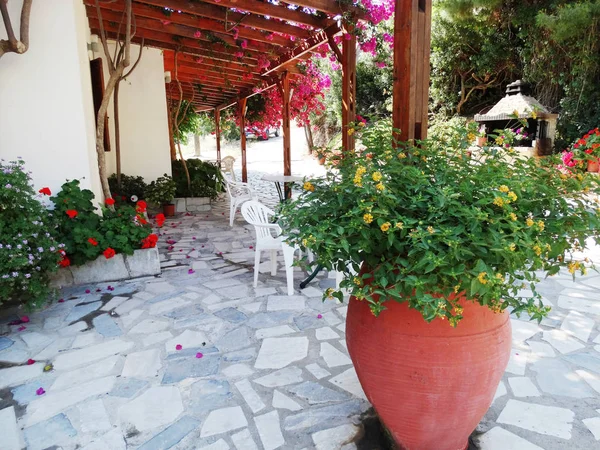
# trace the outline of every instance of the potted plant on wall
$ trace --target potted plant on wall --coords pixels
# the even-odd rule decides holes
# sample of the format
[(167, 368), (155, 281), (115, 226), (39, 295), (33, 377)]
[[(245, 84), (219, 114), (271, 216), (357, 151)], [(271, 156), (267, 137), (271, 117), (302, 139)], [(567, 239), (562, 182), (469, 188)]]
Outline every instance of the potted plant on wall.
[(486, 127), (486, 126), (482, 124), (479, 128), (477, 135), (477, 145), (481, 147), (485, 146), (487, 142)]
[(175, 206), (172, 202), (175, 196), (176, 190), (176, 184), (171, 177), (166, 174), (151, 183), (148, 187), (146, 193), (146, 198), (153, 203), (162, 206), (164, 215), (170, 217), (175, 215)]
[[(472, 142), (468, 129), (458, 129), (450, 141), (425, 141), (412, 145), (392, 145), (391, 124), (381, 121), (359, 131), (363, 149), (343, 156), (323, 179), (310, 180), (310, 189), (282, 207), (282, 218), (290, 243), (312, 250), (321, 266), (344, 273), (341, 287), (351, 291), (346, 327), (348, 349), (365, 393), (401, 448), (454, 450), (466, 448), (468, 438), (489, 407), (509, 359), (511, 344), (510, 312), (541, 320), (548, 311), (534, 288), (541, 270), (552, 276), (565, 266), (572, 275), (587, 270), (581, 262), (570, 260), (569, 253), (600, 233), (600, 221), (586, 193), (600, 191), (595, 177), (566, 174), (555, 169), (558, 160), (539, 161), (512, 157), (513, 147), (485, 147), (470, 159), (461, 156)], [(343, 300), (343, 291), (328, 290), (325, 296)], [(533, 298), (522, 298), (522, 286), (532, 289)]]

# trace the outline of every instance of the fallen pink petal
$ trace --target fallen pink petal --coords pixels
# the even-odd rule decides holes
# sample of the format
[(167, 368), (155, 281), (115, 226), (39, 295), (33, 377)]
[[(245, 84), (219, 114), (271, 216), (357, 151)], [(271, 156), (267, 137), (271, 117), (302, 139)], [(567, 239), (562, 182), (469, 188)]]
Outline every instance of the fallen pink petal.
[(177, 351), (183, 350), (181, 349), (183, 348), (181, 344), (177, 344), (175, 348)]
[(17, 331), (23, 331), (27, 328), (24, 326), (19, 326), (21, 327), (17, 328)]
[(64, 298), (62, 298), (58, 300), (58, 303), (64, 303), (65, 299), (64, 301)]
[(87, 294), (89, 294), (91, 292), (90, 289), (86, 289), (85, 292)]
[(202, 358), (203, 356), (204, 355), (200, 352), (199, 351), (196, 355), (196, 358)]
[(47, 392), (41, 387), (36, 390), (36, 394), (39, 396), (43, 395)]
[(189, 269), (188, 272), (188, 274), (192, 274), (196, 272), (192, 269)]
[(28, 323), (30, 320), (28, 316), (22, 316), (20, 320), (21, 320), (21, 323)]
[(33, 365), (36, 361), (32, 359), (28, 359), (27, 364), (28, 365)]
[(322, 319), (323, 316), (320, 314), (318, 314), (317, 317), (318, 319)]

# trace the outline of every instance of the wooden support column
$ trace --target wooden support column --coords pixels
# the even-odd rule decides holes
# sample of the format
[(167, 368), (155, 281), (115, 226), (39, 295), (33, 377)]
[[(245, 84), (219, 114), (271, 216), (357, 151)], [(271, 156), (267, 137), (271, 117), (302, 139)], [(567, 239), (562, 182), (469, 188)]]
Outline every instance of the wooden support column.
[(215, 122), (215, 132), (216, 140), (217, 162), (219, 166), (221, 162), (220, 133), (220, 110), (219, 108), (215, 108), (214, 116)]
[(242, 169), (242, 182), (248, 182), (247, 171), (246, 148), (245, 122), (246, 108), (246, 104), (247, 98), (243, 98), (238, 101), (238, 106), (240, 118), (241, 147)]
[[(287, 71), (283, 71), (281, 78), (281, 92), (283, 101), (282, 104), (282, 118), (283, 140), (283, 172), (284, 176), (291, 176), (291, 158), (290, 113), (290, 98), (289, 75)], [(285, 198), (291, 198), (291, 190), (288, 184), (285, 183)]]
[(351, 39), (343, 39), (342, 44), (342, 59), (341, 63), (342, 67), (342, 147), (343, 151), (353, 152), (355, 147), (355, 141), (354, 136), (348, 133), (350, 123), (355, 122), (356, 118), (356, 36), (353, 34), (352, 29), (347, 29)]
[(428, 125), (428, 106), (430, 67), (431, 20), (432, 0), (396, 0), (395, 13), (394, 52), (393, 107), (393, 127), (402, 131), (394, 137), (400, 141), (406, 141), (426, 138)]

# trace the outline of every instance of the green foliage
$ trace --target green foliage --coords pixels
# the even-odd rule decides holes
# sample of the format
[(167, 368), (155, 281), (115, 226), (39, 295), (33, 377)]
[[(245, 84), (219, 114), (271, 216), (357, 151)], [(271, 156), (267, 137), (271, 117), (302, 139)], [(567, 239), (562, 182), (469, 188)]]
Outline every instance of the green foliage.
[(152, 182), (151, 182), (146, 191), (146, 198), (151, 202), (158, 205), (170, 204), (173, 200), (175, 196), (177, 187), (175, 181), (165, 173), (163, 176)]
[[(181, 122), (174, 135), (174, 141), (182, 144), (187, 145), (188, 141), (188, 136), (191, 134), (195, 134), (203, 136), (208, 134), (214, 130), (214, 122), (211, 116), (206, 113), (196, 113), (187, 100), (183, 100), (177, 117), (177, 123)], [(177, 105), (171, 106), (176, 107)]]
[(188, 189), (187, 180), (183, 165), (180, 160), (172, 161), (172, 167), (173, 179), (176, 185), (176, 197), (208, 197), (212, 199), (216, 199), (219, 193), (222, 192), (222, 185), (223, 179), (219, 167), (215, 164), (195, 159), (190, 159), (186, 161), (191, 181), (191, 189)]
[[(313, 250), (320, 265), (343, 272), (346, 278), (340, 286), (349, 288), (353, 295), (368, 302), (374, 314), (382, 312), (387, 301), (407, 302), (428, 321), (443, 317), (455, 326), (462, 317), (458, 298), (465, 297), (498, 312), (509, 308), (516, 313), (527, 312), (532, 318), (541, 319), (548, 311), (534, 287), (544, 271), (551, 276), (566, 266), (571, 273), (587, 270), (583, 264), (570, 259), (571, 252), (585, 247), (587, 237), (599, 237), (600, 221), (589, 193), (600, 193), (597, 177), (583, 175), (569, 176), (557, 170), (558, 157), (549, 157), (542, 160), (516, 157), (509, 138), (514, 132), (502, 131), (496, 136), (503, 147), (483, 148), (471, 157), (467, 157), (476, 129), (476, 123), (447, 132), (448, 139), (418, 142), (413, 146), (402, 143), (393, 147), (391, 123), (381, 121), (356, 131), (364, 147), (353, 154), (347, 154), (328, 170), (327, 177), (308, 181), (298, 199), (282, 206), (284, 229), (290, 243)], [(524, 282), (534, 291), (533, 298), (523, 298), (518, 294)], [(343, 299), (342, 292), (331, 289), (325, 294)]]
[[(108, 179), (110, 189), (114, 199), (118, 205), (125, 204), (135, 204), (137, 201), (145, 198), (145, 193), (147, 186), (142, 176), (130, 176), (125, 174), (121, 174), (121, 187), (118, 186), (116, 174), (112, 174)], [(137, 198), (137, 200), (133, 201), (132, 197)]]
[(48, 284), (48, 273), (55, 271), (60, 258), (58, 251), (62, 247), (52, 234), (52, 220), (46, 208), (38, 200), (31, 184), (31, 177), (25, 172), (23, 160), (7, 162), (0, 159), (0, 304), (9, 300), (20, 302), (29, 308), (40, 306), (47, 298), (50, 291)]
[(357, 101), (356, 110), (358, 115), (372, 117), (370, 118), (387, 116), (391, 110), (393, 76), (391, 67), (379, 68), (374, 64), (372, 58), (362, 58), (357, 62), (356, 75), (357, 80), (356, 89), (356, 95)]
[(106, 249), (111, 248), (117, 253), (133, 254), (133, 250), (141, 248), (142, 240), (151, 233), (151, 228), (146, 222), (144, 217), (136, 212), (135, 208), (125, 204), (115, 210), (110, 208), (102, 207), (102, 215), (97, 214), (97, 209), (93, 206), (94, 195), (90, 190), (80, 188), (78, 179), (64, 183), (62, 189), (57, 195), (51, 198), (55, 205), (55, 211), (54, 216), (57, 227), (57, 236), (65, 245), (66, 255), (72, 265), (80, 265), (95, 259), (103, 253)]
[[(502, 87), (518, 78), (528, 81), (534, 88), (533, 94), (542, 104), (559, 113), (556, 148), (560, 149), (600, 123), (600, 90), (597, 85), (600, 74), (600, 0), (440, 0), (434, 3), (435, 10), (432, 27), (431, 94), (434, 110), (450, 115), (457, 111), (460, 99), (464, 100), (460, 113), (478, 112), (483, 106), (495, 104), (504, 94), (495, 80), (492, 86), (486, 87), (490, 80), (500, 79)], [(461, 91), (461, 82), (468, 88), (465, 92)], [(470, 96), (465, 96), (472, 87), (476, 87)], [(479, 80), (485, 83), (474, 83)]]

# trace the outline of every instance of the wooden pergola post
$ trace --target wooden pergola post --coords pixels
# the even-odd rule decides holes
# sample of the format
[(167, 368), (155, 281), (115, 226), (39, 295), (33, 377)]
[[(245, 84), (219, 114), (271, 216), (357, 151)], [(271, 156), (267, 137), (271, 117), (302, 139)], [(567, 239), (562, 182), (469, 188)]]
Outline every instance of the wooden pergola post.
[(221, 162), (220, 133), (220, 110), (219, 108), (215, 108), (214, 116), (215, 124), (216, 145), (217, 157), (217, 162), (219, 166)]
[(396, 0), (395, 12), (394, 51), (393, 108), (393, 127), (402, 131), (394, 136), (397, 141), (407, 141), (423, 139), (427, 137), (428, 119), (428, 101), (430, 66), (430, 49), (432, 0)]
[[(291, 158), (290, 113), (290, 98), (289, 75), (287, 71), (283, 71), (281, 78), (281, 90), (283, 102), (282, 103), (282, 117), (283, 139), (283, 172), (284, 176), (291, 176)], [(285, 198), (291, 198), (291, 190), (286, 182), (285, 187)]]
[(350, 39), (344, 39), (342, 45), (342, 59), (341, 63), (342, 67), (342, 147), (343, 151), (353, 152), (355, 147), (355, 142), (354, 135), (349, 133), (349, 124), (356, 121), (356, 36), (353, 32), (353, 29), (347, 29)]
[(242, 172), (242, 182), (248, 182), (247, 171), (246, 148), (245, 120), (246, 110), (246, 106), (247, 98), (243, 98), (239, 100), (238, 104), (240, 119), (241, 146)]

